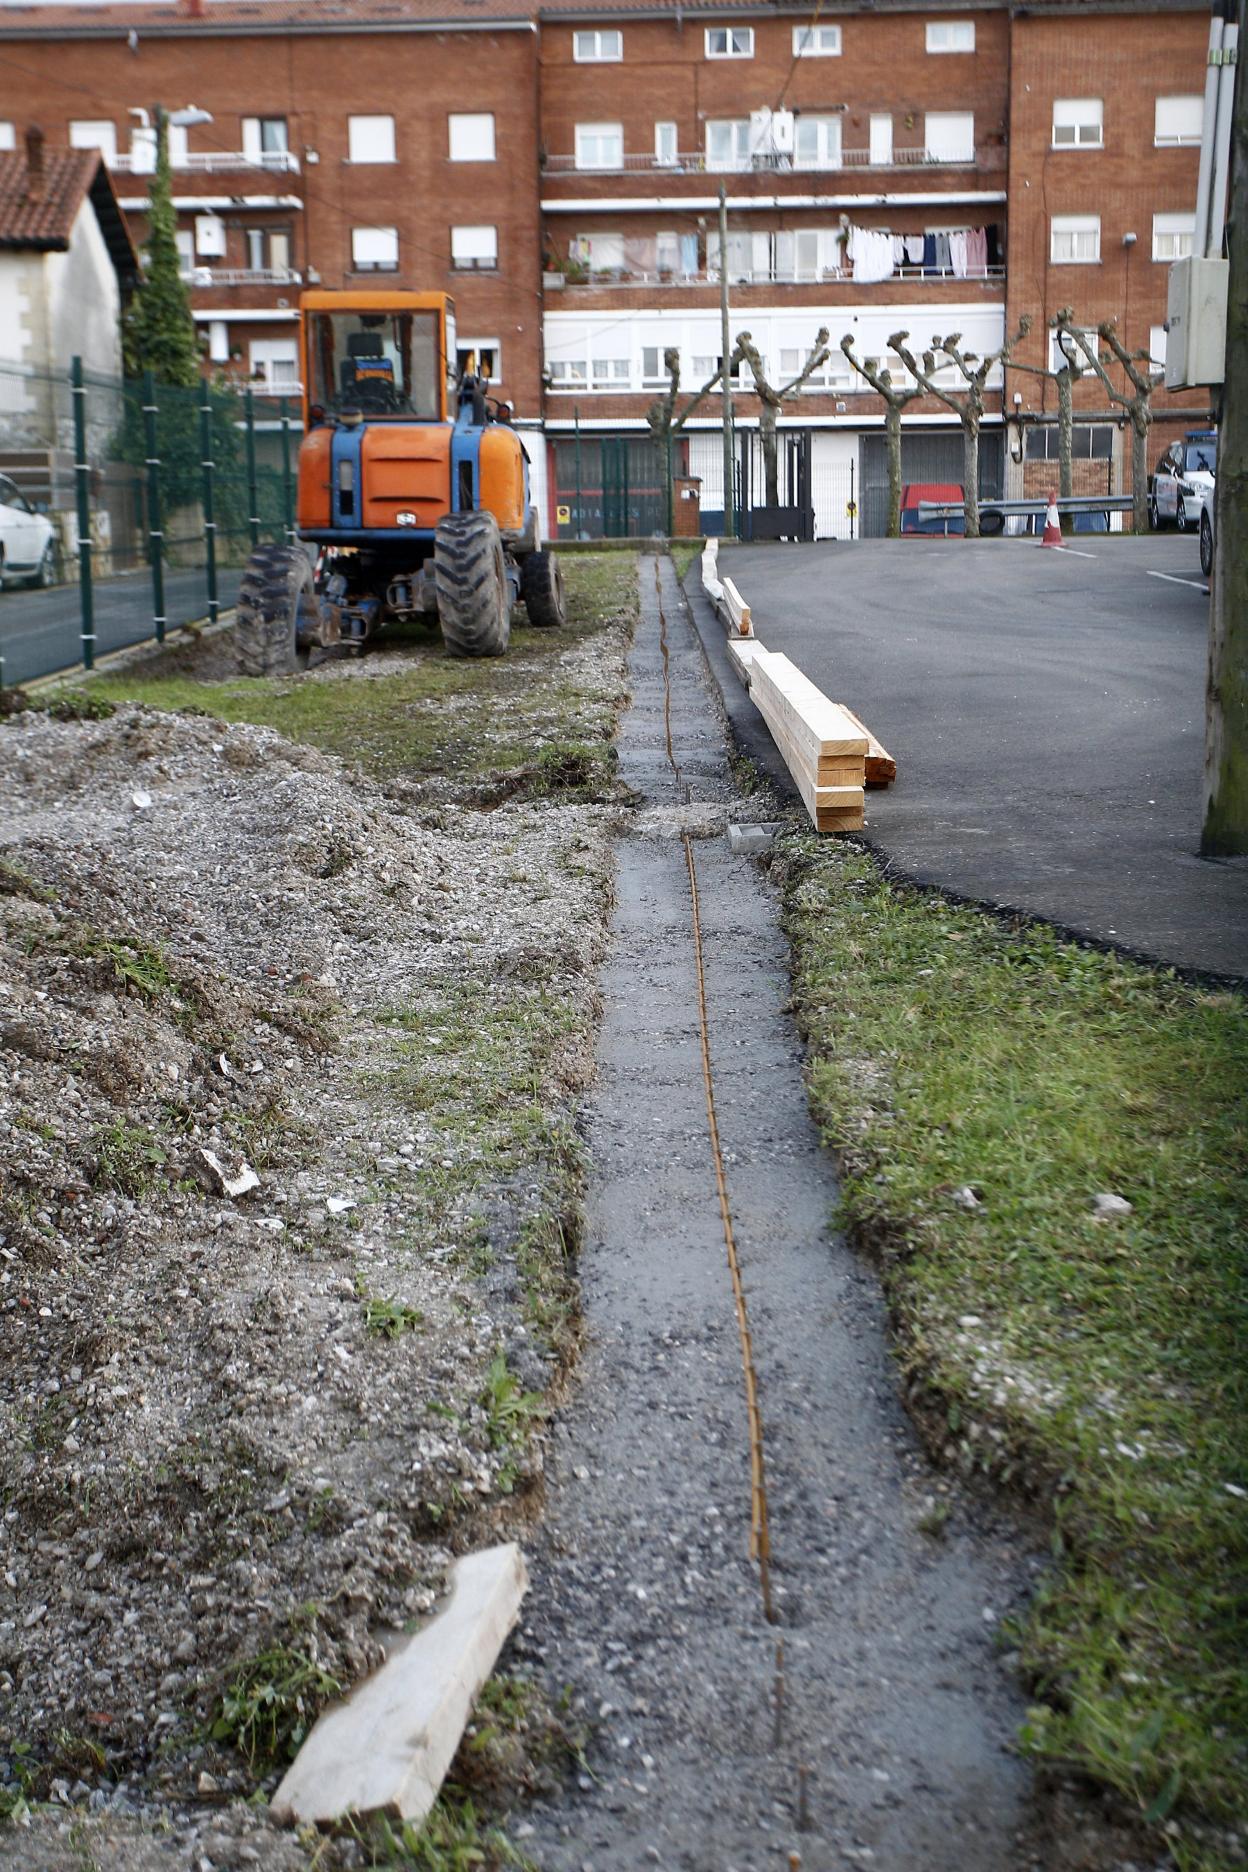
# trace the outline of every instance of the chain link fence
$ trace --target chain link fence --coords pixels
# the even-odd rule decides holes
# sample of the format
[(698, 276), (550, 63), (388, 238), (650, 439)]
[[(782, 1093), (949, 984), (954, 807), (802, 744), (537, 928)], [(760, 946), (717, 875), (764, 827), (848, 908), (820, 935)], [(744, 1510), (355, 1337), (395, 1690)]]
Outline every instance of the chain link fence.
[(80, 664), (90, 670), (98, 656), (218, 615), (234, 604), (242, 571), (254, 544), (294, 538), (297, 453), (303, 423), (299, 399), (204, 382), (192, 389), (163, 385), (150, 376), (126, 381), (90, 373), (75, 359), (68, 371), (47, 373), (0, 361), (0, 687)]

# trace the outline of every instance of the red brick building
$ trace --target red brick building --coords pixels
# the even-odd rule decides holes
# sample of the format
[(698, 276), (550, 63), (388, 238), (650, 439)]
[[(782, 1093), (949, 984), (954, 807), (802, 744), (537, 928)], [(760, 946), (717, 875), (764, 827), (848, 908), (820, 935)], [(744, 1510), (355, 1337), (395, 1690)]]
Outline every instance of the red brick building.
[[(1166, 264), (1191, 237), (1208, 14), (1198, 0), (1037, 0), (1016, 9), (987, 0), (796, 6), (747, 0), (312, 0), (181, 0), (181, 4), (25, 8), (0, 16), (0, 63), (13, 116), (0, 145), (37, 120), (50, 142), (102, 146), (139, 237), (152, 157), (151, 109), (195, 105), (213, 120), (171, 133), (181, 244), (207, 357), (242, 380), (289, 383), (297, 376), (294, 312), (302, 284), (444, 287), (456, 296), (459, 340), (526, 424), (543, 425), (556, 453), (552, 515), (570, 484), (574, 436), (608, 439), (625, 486), (673, 345), (689, 390), (706, 381), (720, 357), (718, 191), (727, 191), (731, 335), (750, 329), (774, 384), (797, 375), (821, 327), (830, 331), (832, 357), (783, 415), (783, 432), (800, 440), (821, 534), (849, 531), (849, 497), (874, 531), (883, 485), (882, 405), (840, 354), (841, 336), (888, 364), (888, 335), (907, 329), (917, 350), (955, 329), (973, 352), (995, 350), (1025, 311), (1036, 323), (1021, 358), (1044, 360), (1048, 319), (1065, 304), (1086, 327), (1114, 315), (1131, 349), (1160, 347)], [(1052, 414), (1053, 384), (999, 370), (991, 381), (983, 451), (986, 488), (1019, 484), (1003, 441), (1016, 390), (1027, 418)], [(960, 480), (960, 436), (950, 408), (926, 395), (906, 408), (907, 478)], [(722, 505), (717, 395), (694, 418), (680, 464), (702, 479), (704, 506)], [(1109, 421), (1080, 424), (1093, 483), (1122, 485), (1121, 431)], [(736, 381), (737, 424), (747, 436), (759, 410), (746, 372)], [(1084, 383), (1077, 394), (1085, 415), (1108, 415), (1103, 389)], [(1049, 480), (1042, 421), (1027, 448)], [(1157, 414), (1203, 403), (1157, 393)]]

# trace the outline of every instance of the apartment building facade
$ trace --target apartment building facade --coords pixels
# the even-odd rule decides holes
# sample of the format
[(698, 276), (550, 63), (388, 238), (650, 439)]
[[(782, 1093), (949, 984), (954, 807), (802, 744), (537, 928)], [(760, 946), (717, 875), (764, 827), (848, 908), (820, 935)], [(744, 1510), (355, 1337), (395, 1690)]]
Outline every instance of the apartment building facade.
[[(456, 299), (460, 351), (549, 443), (552, 526), (564, 511), (574, 438), (642, 451), (647, 410), (667, 383), (664, 351), (678, 349), (685, 391), (700, 387), (720, 360), (720, 261), (729, 275), (730, 339), (748, 329), (774, 385), (798, 375), (821, 329), (830, 333), (831, 356), (782, 414), (784, 432), (803, 439), (821, 535), (876, 528), (883, 477), (882, 404), (840, 352), (842, 336), (904, 378), (886, 340), (906, 330), (916, 350), (955, 330), (973, 353), (997, 350), (1025, 312), (1035, 321), (1019, 361), (1043, 363), (1052, 313), (1069, 304), (1085, 328), (1115, 316), (1129, 348), (1161, 352), (1166, 266), (1191, 241), (1207, 21), (1203, 0), (1057, 0), (798, 5), (749, 0), (551, 0), (539, 10), (501, 0), (182, 0), (180, 5), (26, 8), (0, 19), (0, 62), (24, 116), (0, 127), (0, 145), (37, 117), (49, 141), (103, 148), (138, 239), (143, 236), (153, 107), (198, 106), (212, 121), (170, 131), (180, 241), (207, 362), (242, 381), (293, 387), (298, 371), (294, 313), (303, 284), (444, 286)], [(1000, 368), (990, 378), (983, 452), (985, 490), (1046, 479), (1053, 383)], [(957, 417), (933, 395), (909, 402), (904, 418), (910, 478), (961, 480)], [(1088, 485), (1123, 485), (1121, 430), (1098, 383), (1078, 386)], [(719, 397), (712, 394), (689, 424), (677, 466), (701, 479), (704, 507), (723, 507)], [(1171, 397), (1157, 393), (1158, 454), (1203, 398)], [(747, 369), (734, 377), (735, 420), (746, 443), (760, 412)], [(1028, 431), (1016, 465), (1006, 438), (1017, 392)], [(728, 239), (720, 256), (719, 188), (727, 197)], [(960, 380), (947, 365), (936, 381), (952, 392)]]

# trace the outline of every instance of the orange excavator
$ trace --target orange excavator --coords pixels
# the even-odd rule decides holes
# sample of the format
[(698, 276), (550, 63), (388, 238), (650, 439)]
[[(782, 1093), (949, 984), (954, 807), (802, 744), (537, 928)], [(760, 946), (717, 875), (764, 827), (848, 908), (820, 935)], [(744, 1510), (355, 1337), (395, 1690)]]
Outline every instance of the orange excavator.
[(265, 545), (254, 550), (240, 585), (236, 631), (241, 666), (247, 675), (269, 675), (305, 667), (314, 650), (342, 644), (362, 649), (389, 621), (436, 615), (447, 650), (456, 656), (501, 656), (508, 646), (513, 608), (520, 602), (534, 626), (558, 627), (567, 619), (558, 556), (541, 547), (537, 509), (531, 500), (527, 456), (505, 410), (491, 402), (478, 375), (455, 373), (454, 304), (445, 293), (315, 291), (303, 294), (300, 310), (305, 429), (298, 467), (298, 538), (302, 545)]

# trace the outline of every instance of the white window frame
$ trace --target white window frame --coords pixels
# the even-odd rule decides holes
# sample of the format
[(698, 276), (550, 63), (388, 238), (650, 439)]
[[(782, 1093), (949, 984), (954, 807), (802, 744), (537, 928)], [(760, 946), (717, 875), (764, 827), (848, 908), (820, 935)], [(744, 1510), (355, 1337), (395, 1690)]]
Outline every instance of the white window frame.
[[(924, 113), (924, 144), (927, 160), (946, 164), (973, 163), (975, 159), (975, 131), (974, 114), (970, 112), (949, 112), (940, 111)], [(942, 129), (934, 142), (931, 130), (938, 126), (947, 127), (956, 123), (964, 128), (969, 126), (969, 138), (958, 144), (959, 153), (933, 153), (939, 146)], [(952, 144), (954, 138), (949, 134), (947, 141)]]
[(593, 355), (593, 341), (591, 341), (589, 364), (589, 388), (600, 391), (628, 392), (632, 388), (633, 372), (632, 359), (627, 356), (614, 356), (595, 359)]
[[(1050, 217), (1050, 263), (1060, 265), (1084, 265), (1099, 264), (1101, 259), (1100, 247), (1101, 221), (1099, 215), (1068, 215)], [(1095, 253), (1060, 255), (1057, 248), (1059, 238), (1071, 237), (1072, 243), (1077, 243), (1079, 236), (1095, 236)]]
[[(604, 122), (581, 123), (575, 124), (575, 165), (578, 170), (612, 172), (623, 168), (624, 146), (623, 126), (621, 122)], [(586, 160), (585, 146), (590, 143), (597, 145), (613, 137), (619, 146), (614, 159), (602, 160)]]
[[(1081, 97), (1054, 99), (1051, 132), (1051, 147), (1055, 149), (1075, 149), (1104, 148), (1104, 102), (1102, 98)], [(1074, 134), (1060, 137), (1059, 132), (1070, 130)]]
[(1166, 326), (1163, 324), (1150, 326), (1149, 349), (1150, 367), (1150, 375), (1164, 375), (1168, 338)]
[(544, 371), (552, 390), (579, 393), (588, 388), (589, 375), (587, 349), (575, 357), (545, 358)]
[[(842, 167), (842, 119), (839, 114), (803, 113), (797, 117), (794, 136), (793, 168), (801, 170), (827, 170)], [(813, 158), (801, 152), (802, 131), (816, 126), (817, 153)]]
[(1195, 233), (1195, 213), (1176, 212), (1172, 213), (1155, 213), (1152, 218), (1152, 257), (1155, 262), (1169, 264), (1192, 253)]
[(752, 59), (754, 55), (754, 29), (750, 27), (724, 26), (706, 28), (704, 36), (705, 58), (710, 59)]
[(869, 116), (868, 135), (868, 161), (871, 166), (890, 166), (894, 160), (894, 121), (892, 113), (874, 113)]
[[(1059, 332), (1050, 329), (1048, 365), (1049, 371), (1055, 373), (1069, 361), (1059, 342)], [(1093, 375), (1093, 367), (1088, 361), (1086, 352), (1077, 344), (1073, 344), (1073, 369), (1083, 372), (1087, 376)], [(1079, 328), (1079, 334), (1090, 346), (1095, 356), (1100, 357), (1101, 339), (1096, 328)]]
[[(249, 375), (254, 382), (259, 370), (266, 390), (276, 394), (291, 390), (299, 384), (299, 364), (298, 341), (293, 338), (281, 339), (259, 339), (249, 341)], [(289, 374), (274, 375), (274, 365), (289, 366)]]
[[(1169, 94), (1155, 98), (1154, 133), (1154, 147), (1181, 147), (1198, 145), (1202, 141), (1204, 106), (1203, 94)], [(1161, 125), (1165, 106), (1195, 106), (1196, 125), (1194, 129), (1163, 131)]]
[(117, 132), (115, 123), (111, 120), (72, 120), (69, 125), (69, 142), (71, 149), (88, 150), (99, 150), (104, 156), (107, 164), (115, 163), (117, 155)]
[(474, 271), (496, 271), (498, 266), (498, 232), (496, 224), (456, 224), (451, 227), (451, 262), (453, 270)]
[(840, 56), (842, 52), (842, 27), (838, 24), (806, 25), (794, 26), (792, 33), (792, 51), (795, 58)]
[(943, 55), (956, 54), (972, 54), (975, 50), (975, 21), (967, 19), (957, 20), (935, 20), (926, 22), (925, 43), (927, 53)]
[(392, 164), (397, 161), (394, 116), (389, 114), (348, 115), (349, 162), (354, 165), (371, 165)]
[(623, 62), (622, 31), (618, 29), (587, 29), (573, 31), (573, 60), (577, 63)]
[(494, 113), (490, 112), (448, 113), (448, 148), (449, 160), (456, 163), (475, 162), (492, 162), (496, 160), (496, 126)]
[[(751, 120), (747, 117), (732, 119), (708, 119), (706, 123), (706, 168), (713, 172), (735, 172), (752, 168), (751, 147)], [(726, 127), (731, 128), (734, 148), (730, 157), (726, 160), (716, 155), (712, 148), (712, 132)]]
[[(656, 167), (672, 167), (677, 165), (679, 160), (679, 127), (675, 120), (660, 120), (655, 122), (655, 157)], [(670, 153), (664, 150), (663, 145), (666, 140), (665, 133), (670, 133)]]
[[(265, 117), (254, 115), (241, 118), (243, 152), (251, 161), (262, 164), (265, 157), (289, 155), (289, 122), (284, 116)], [(270, 127), (280, 125), (280, 139), (272, 150), (264, 147), (265, 125)]]
[[(649, 389), (666, 387), (670, 380), (664, 364), (664, 355), (666, 350), (673, 348), (657, 341), (654, 345), (644, 344), (640, 347), (641, 359), (641, 371), (640, 380), (642, 388)], [(647, 370), (646, 363), (647, 353), (653, 351), (657, 362), (653, 372)]]
[(0, 151), (12, 151), (16, 149), (16, 139), (15, 126), (12, 121), (0, 121)]
[(175, 231), (175, 244), (177, 249), (179, 265), (179, 276), (184, 279), (190, 279), (196, 271), (197, 263), (195, 248), (195, 233), (193, 227), (179, 227)]
[(462, 336), (457, 334), (455, 341), (456, 352), (469, 351), (479, 354), (482, 350), (492, 349), (494, 356), (494, 370), (486, 381), (492, 384), (501, 383), (503, 378), (501, 362), (501, 344), (497, 339), (488, 337)]
[(399, 241), (397, 228), (374, 225), (353, 226), (351, 233), (352, 270), (358, 272), (397, 272), (399, 264)]

